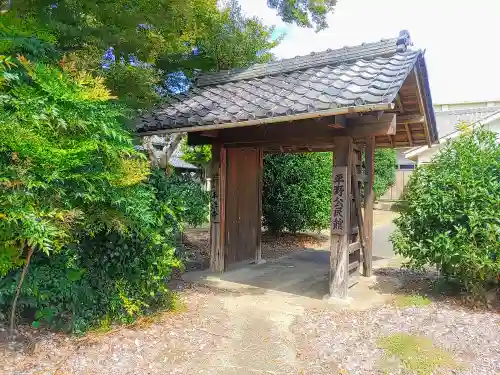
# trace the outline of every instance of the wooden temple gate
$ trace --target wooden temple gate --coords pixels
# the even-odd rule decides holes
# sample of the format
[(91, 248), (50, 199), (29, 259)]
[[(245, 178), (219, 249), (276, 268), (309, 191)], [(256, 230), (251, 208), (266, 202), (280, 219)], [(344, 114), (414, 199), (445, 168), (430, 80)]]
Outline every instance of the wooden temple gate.
[[(263, 154), (267, 148), (237, 147), (233, 144), (214, 143), (212, 147), (211, 238), (211, 269), (216, 272), (223, 272), (234, 263), (245, 261), (256, 263), (261, 262), (261, 233)], [(333, 150), (332, 193), (330, 295), (344, 297), (349, 286), (362, 267), (364, 276), (371, 276), (372, 252), (371, 243), (373, 216), (373, 189), (375, 136), (366, 136), (363, 143), (355, 143), (353, 137), (342, 136), (337, 138), (333, 137), (329, 149)], [(382, 126), (377, 129), (389, 129), (395, 125), (395, 115), (390, 115), (390, 122), (379, 122)], [(191, 143), (197, 143), (196, 136), (190, 137)], [(364, 216), (361, 200), (364, 192)], [(362, 166), (363, 152), (366, 162)]]
[(375, 147), (412, 147), (437, 142), (437, 133), (423, 52), (408, 50), (411, 43), (406, 31), (397, 38), (254, 66), (243, 70), (208, 74), (198, 77), (194, 88), (143, 118), (138, 130), (142, 135), (187, 132), (189, 145), (212, 145), (211, 255), (210, 266), (214, 272), (223, 272), (233, 264), (244, 261), (260, 263), (261, 259), (261, 233), (263, 153), (332, 151), (334, 156), (332, 175), (332, 200), (329, 291), (332, 297), (346, 298), (350, 281), (362, 265), (364, 277), (372, 273), (372, 250), (374, 153)]

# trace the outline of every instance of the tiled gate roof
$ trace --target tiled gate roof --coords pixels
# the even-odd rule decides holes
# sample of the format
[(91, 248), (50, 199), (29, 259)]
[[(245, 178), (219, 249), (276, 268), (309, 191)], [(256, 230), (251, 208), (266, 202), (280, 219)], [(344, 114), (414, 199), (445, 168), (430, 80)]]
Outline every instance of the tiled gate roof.
[(168, 102), (142, 118), (138, 126), (138, 132), (174, 129), (188, 130), (193, 127), (269, 119), (295, 115), (314, 114), (341, 107), (351, 107), (389, 103), (393, 102), (404, 81), (422, 55), (420, 50), (408, 51), (409, 39), (408, 33), (402, 32), (399, 38), (391, 39), (307, 55), (294, 58), (255, 65), (246, 69), (206, 74), (199, 77), (188, 93), (174, 97)]

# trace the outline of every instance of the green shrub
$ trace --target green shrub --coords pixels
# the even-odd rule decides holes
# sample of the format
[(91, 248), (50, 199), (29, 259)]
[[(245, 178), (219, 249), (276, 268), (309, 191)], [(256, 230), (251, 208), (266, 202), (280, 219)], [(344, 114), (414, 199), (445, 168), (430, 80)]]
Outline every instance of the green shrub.
[[(32, 261), (20, 295), (18, 310), (22, 317), (37, 324), (45, 324), (61, 329), (81, 333), (88, 329), (109, 325), (116, 322), (127, 323), (134, 321), (138, 317), (153, 312), (160, 307), (169, 307), (173, 303), (172, 294), (166, 289), (166, 283), (173, 268), (182, 266), (174, 255), (174, 238), (179, 216), (160, 192), (170, 179), (161, 171), (153, 171), (148, 189), (156, 194), (150, 208), (155, 216), (155, 226), (147, 228), (134, 228), (124, 231), (111, 230), (90, 234), (84, 230), (74, 235), (75, 244), (65, 246), (55, 254), (36, 253)], [(7, 274), (0, 282), (0, 314), (5, 315), (9, 308), (19, 279), (20, 269)]]
[(391, 238), (396, 252), (408, 259), (408, 266), (419, 269), (427, 265), (435, 265), (445, 277), (456, 279), (472, 291), (497, 282), (500, 271), (500, 148), (496, 140), (496, 134), (490, 131), (481, 129), (472, 130), (464, 128), (464, 133), (446, 145), (430, 164), (417, 168), (411, 177), (403, 197), (405, 202), (402, 212), (396, 221), (397, 229)]
[(102, 318), (109, 322), (129, 320), (146, 313), (156, 304), (169, 296), (164, 283), (172, 268), (180, 265), (174, 256), (174, 224), (178, 219), (154, 185), (166, 182), (157, 178), (148, 183), (150, 171), (145, 158), (135, 151), (131, 137), (122, 124), (122, 108), (113, 103), (103, 80), (78, 71), (64, 70), (42, 63), (30, 63), (21, 57), (8, 59), (3, 57), (0, 61), (0, 213), (0, 311), (5, 318), (15, 299), (15, 291), (22, 275), (21, 269), (34, 254), (18, 299), (19, 315), (78, 331), (97, 325)]
[(265, 155), (264, 160), (263, 189), (263, 211), (264, 225), (270, 231), (275, 233), (286, 230), (293, 232), (305, 230), (319, 230), (329, 227), (331, 206), (332, 153), (304, 153), (300, 154)]
[(169, 208), (177, 223), (186, 224), (196, 227), (208, 222), (209, 208), (209, 192), (205, 191), (201, 182), (194, 181), (190, 175), (179, 175), (173, 174), (168, 177), (162, 171), (158, 171), (151, 176), (159, 202)]
[(211, 154), (212, 150), (211, 145), (189, 146), (186, 139), (184, 139), (181, 144), (181, 149), (183, 154), (182, 159), (187, 162), (197, 166), (204, 167), (208, 165), (211, 159)]
[(374, 157), (374, 192), (376, 198), (380, 198), (388, 189), (391, 186), (395, 183), (397, 164), (396, 154), (395, 150), (391, 149), (376, 149)]
[[(162, 170), (154, 170), (150, 176), (148, 189), (155, 195), (150, 208), (155, 216), (155, 225), (146, 229), (134, 228), (124, 231), (101, 231), (92, 235), (82, 231), (74, 235), (75, 245), (65, 246), (55, 254), (36, 253), (31, 262), (30, 268), (23, 286), (17, 309), (23, 318), (36, 324), (44, 324), (81, 334), (89, 328), (106, 327), (115, 322), (130, 323), (138, 317), (151, 313), (159, 308), (170, 307), (175, 302), (172, 295), (165, 286), (173, 268), (182, 266), (174, 255), (175, 236), (184, 223), (198, 225), (206, 221), (208, 216), (208, 195), (200, 184), (187, 177), (179, 176), (166, 176)], [(0, 282), (0, 314), (5, 316), (10, 306), (20, 274), (20, 269), (7, 274)]]
[[(18, 311), (23, 318), (36, 324), (44, 324), (60, 329), (81, 333), (88, 329), (101, 326), (104, 321), (108, 324), (117, 322), (126, 323), (132, 322), (138, 317), (151, 312), (160, 307), (168, 307), (173, 299), (164, 284), (176, 262), (173, 256), (174, 248), (168, 243), (153, 242), (136, 233), (126, 236), (116, 233), (110, 234), (102, 233), (92, 239), (87, 239), (81, 246), (67, 247), (57, 254), (49, 256), (40, 252), (34, 257), (24, 283), (18, 304)], [(0, 302), (1, 314), (5, 314), (9, 307), (14, 294), (20, 272), (12, 272), (0, 281)]]
[[(272, 232), (280, 232), (286, 229), (292, 232), (304, 230), (319, 230), (328, 228), (330, 224), (331, 206), (331, 189), (332, 153), (306, 153), (302, 154), (286, 154), (264, 155), (263, 208), (264, 225)], [(395, 181), (396, 161), (395, 151), (391, 149), (382, 149), (375, 152), (375, 167), (374, 190), (377, 197), (383, 195)]]

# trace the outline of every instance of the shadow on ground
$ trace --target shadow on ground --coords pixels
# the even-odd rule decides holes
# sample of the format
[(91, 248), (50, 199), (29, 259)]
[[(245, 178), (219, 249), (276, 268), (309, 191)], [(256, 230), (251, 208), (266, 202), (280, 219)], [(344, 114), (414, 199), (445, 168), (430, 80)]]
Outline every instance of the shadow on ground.
[[(330, 256), (330, 251), (306, 249), (275, 260), (271, 260), (264, 264), (254, 265), (239, 265), (221, 274), (215, 274), (205, 271), (190, 272), (183, 275), (183, 280), (205, 284), (219, 288), (254, 294), (264, 293), (270, 290), (316, 299), (322, 299), (328, 292), (328, 287)], [(384, 258), (374, 257), (374, 263)]]

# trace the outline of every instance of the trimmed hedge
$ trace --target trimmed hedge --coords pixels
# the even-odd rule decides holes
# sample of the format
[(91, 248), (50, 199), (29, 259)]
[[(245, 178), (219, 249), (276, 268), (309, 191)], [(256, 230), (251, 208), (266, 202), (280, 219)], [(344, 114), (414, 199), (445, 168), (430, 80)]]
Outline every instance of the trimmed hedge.
[[(326, 152), (322, 153), (282, 154), (264, 155), (263, 208), (264, 225), (270, 232), (277, 233), (286, 230), (293, 232), (308, 230), (318, 231), (329, 227), (331, 211), (331, 179), (333, 158), (331, 153)], [(395, 182), (396, 160), (395, 150), (389, 149), (382, 149), (375, 152), (375, 175), (374, 190), (377, 197), (382, 195)]]

